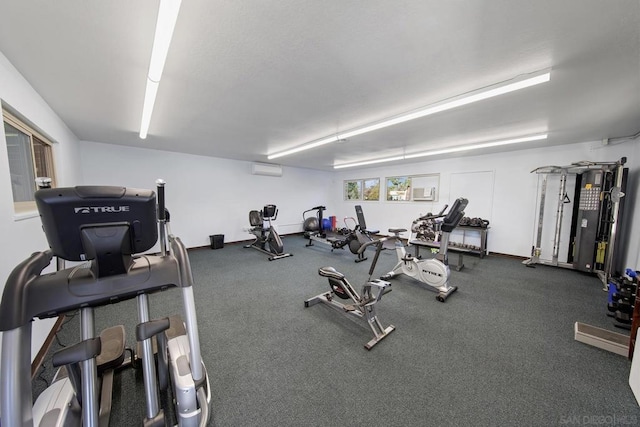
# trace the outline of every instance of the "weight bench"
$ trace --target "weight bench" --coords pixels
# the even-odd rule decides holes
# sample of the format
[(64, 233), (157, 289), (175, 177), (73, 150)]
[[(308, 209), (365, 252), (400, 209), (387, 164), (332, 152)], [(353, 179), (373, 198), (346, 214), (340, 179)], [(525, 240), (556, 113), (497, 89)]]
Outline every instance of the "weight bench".
[(374, 235), (379, 233), (379, 230), (368, 230), (366, 224), (366, 223), (361, 205), (356, 205), (355, 207), (359, 230), (363, 233), (369, 235)]

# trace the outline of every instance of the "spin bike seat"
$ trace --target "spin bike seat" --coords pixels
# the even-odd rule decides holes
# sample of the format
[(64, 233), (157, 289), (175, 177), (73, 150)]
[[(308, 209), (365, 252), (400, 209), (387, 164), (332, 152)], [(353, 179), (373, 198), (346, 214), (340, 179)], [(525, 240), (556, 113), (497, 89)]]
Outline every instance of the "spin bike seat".
[(392, 233), (400, 233), (405, 232), (408, 230), (404, 228), (389, 228), (388, 231)]
[(318, 274), (321, 276), (331, 278), (342, 281), (345, 277), (342, 273), (338, 272), (334, 267), (322, 267), (318, 270)]

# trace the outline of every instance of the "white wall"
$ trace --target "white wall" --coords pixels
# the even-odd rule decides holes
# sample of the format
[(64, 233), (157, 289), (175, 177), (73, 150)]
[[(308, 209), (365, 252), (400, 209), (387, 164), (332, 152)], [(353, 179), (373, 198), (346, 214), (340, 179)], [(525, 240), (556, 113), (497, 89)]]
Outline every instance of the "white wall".
[(126, 147), (83, 141), (81, 147), (83, 173), (87, 184), (112, 185), (145, 188), (154, 188), (157, 177), (166, 180), (166, 203), (171, 215), (172, 232), (181, 237), (187, 247), (209, 246), (209, 234), (224, 234), (226, 242), (249, 240), (253, 236), (242, 229), (249, 227), (249, 210), (262, 210), (265, 204), (276, 204), (280, 212), (274, 225), (280, 234), (288, 234), (302, 231), (302, 212), (316, 205), (325, 204), (331, 197), (331, 187), (332, 173), (307, 169), (283, 167), (283, 177), (260, 176), (252, 175), (251, 162), (239, 161), (147, 149)]
[[(12, 65), (0, 51), (0, 99), (4, 107), (9, 106), (27, 119), (55, 142), (54, 149), (55, 167), (58, 185), (76, 185), (82, 181), (79, 165), (78, 140), (57, 115)], [(48, 248), (39, 217), (35, 214), (25, 217), (16, 218), (14, 213), (4, 126), (0, 126), (0, 233), (3, 239), (3, 248), (0, 260), (0, 290), (4, 289), (6, 279), (14, 267), (33, 252)], [(49, 319), (42, 321), (36, 321), (33, 328), (32, 359), (38, 352), (55, 320)]]
[[(481, 217), (490, 221), (488, 240), (489, 251), (526, 257), (530, 256), (538, 216), (537, 203), (538, 175), (530, 172), (538, 167), (548, 165), (565, 165), (584, 160), (608, 162), (627, 156), (630, 175), (625, 211), (628, 226), (625, 233), (631, 236), (624, 255), (627, 267), (640, 268), (640, 249), (637, 237), (640, 230), (640, 213), (638, 191), (638, 176), (640, 169), (640, 144), (630, 141), (614, 145), (604, 146), (599, 142), (591, 142), (478, 156), (473, 156), (353, 170), (342, 170), (335, 173), (333, 185), (334, 214), (340, 219), (347, 216), (354, 216), (354, 205), (362, 204), (368, 227), (379, 229), (383, 234), (391, 227), (410, 228), (412, 221), (422, 214), (439, 211), (445, 204), (450, 204), (458, 197), (465, 197), (469, 199), (466, 216)], [(371, 201), (356, 202), (343, 200), (343, 180), (380, 177), (381, 181), (381, 199), (384, 199), (384, 183), (386, 177), (408, 175), (430, 174), (440, 173), (439, 198), (437, 202), (403, 202)], [(472, 176), (472, 172), (493, 172), (493, 188), (489, 191), (484, 187), (476, 187), (471, 180), (464, 191), (451, 195), (452, 179), (459, 183), (461, 175)], [(549, 185), (547, 203), (553, 205), (553, 211), (545, 216), (545, 230), (553, 230), (555, 226), (555, 210), (558, 191)], [(551, 254), (552, 233), (544, 233), (543, 244), (549, 259)], [(565, 219), (571, 218), (571, 207), (565, 209)], [(562, 233), (569, 233), (569, 227), (565, 225)], [(569, 190), (569, 197), (573, 200), (573, 192)], [(486, 200), (491, 200), (488, 209)]]
[[(538, 176), (530, 171), (540, 166), (552, 164), (564, 165), (581, 160), (615, 161), (626, 155), (630, 172), (626, 203), (626, 235), (633, 236), (640, 231), (640, 208), (636, 208), (640, 165), (640, 144), (630, 142), (608, 146), (593, 142), (480, 156), (458, 158), (393, 166), (334, 172), (326, 172), (284, 167), (283, 177), (251, 176), (251, 163), (147, 149), (125, 147), (82, 141), (81, 146), (82, 167), (86, 183), (130, 186), (146, 188), (153, 187), (156, 177), (167, 180), (167, 204), (171, 212), (173, 232), (182, 237), (188, 247), (208, 246), (210, 234), (225, 234), (226, 242), (246, 240), (252, 236), (242, 230), (248, 226), (248, 212), (270, 202), (279, 206), (280, 213), (275, 226), (282, 235), (301, 231), (303, 211), (319, 204), (327, 205), (326, 216), (337, 215), (341, 227), (343, 217), (355, 215), (354, 206), (361, 203), (369, 226), (384, 231), (393, 226), (408, 227), (419, 214), (437, 210), (457, 197), (467, 197), (470, 201), (466, 216), (482, 216), (491, 222), (488, 245), (490, 251), (528, 257), (533, 243), (537, 218)], [(342, 180), (373, 177), (385, 178), (389, 175), (437, 173), (441, 174), (438, 202), (347, 202), (342, 200)], [(450, 194), (452, 179), (460, 183), (459, 177), (480, 171), (493, 174), (493, 186), (487, 211), (486, 190), (469, 186), (468, 191), (460, 194)], [(558, 185), (549, 181), (543, 250), (550, 257)], [(629, 238), (625, 250), (628, 267), (640, 268), (640, 248), (637, 239)], [(569, 233), (570, 204), (565, 207), (563, 234)], [(565, 237), (560, 253), (564, 256), (568, 242)], [(112, 165), (118, 165), (115, 174)]]

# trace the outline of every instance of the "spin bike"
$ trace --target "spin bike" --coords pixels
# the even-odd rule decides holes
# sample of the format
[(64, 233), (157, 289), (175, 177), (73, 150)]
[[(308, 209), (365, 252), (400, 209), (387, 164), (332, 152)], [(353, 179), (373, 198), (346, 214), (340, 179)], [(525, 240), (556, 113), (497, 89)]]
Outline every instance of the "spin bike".
[[(170, 233), (164, 203), (164, 181), (158, 180), (157, 196), (152, 190), (104, 186), (85, 186), (37, 190), (35, 200), (50, 249), (35, 253), (14, 268), (7, 280), (0, 305), (0, 330), (3, 334), (0, 361), (0, 408), (3, 426), (103, 426), (106, 422), (101, 411), (110, 409), (110, 396), (99, 395), (105, 379), (98, 376), (98, 364), (111, 337), (95, 335), (94, 308), (136, 298), (139, 322), (136, 328), (136, 339), (140, 345), (146, 407), (144, 426), (164, 426), (173, 411), (179, 426), (206, 426), (209, 417), (210, 389), (207, 374), (201, 357), (191, 269), (186, 249), (180, 239)], [(31, 357), (32, 323), (35, 318), (52, 318), (80, 309), (81, 342), (53, 355), (53, 364), (66, 367), (68, 378), (55, 382), (40, 395), (32, 408)], [(184, 316), (150, 320), (149, 294), (178, 287), (182, 294)], [(41, 274), (54, 258), (85, 263), (51, 273)], [(159, 391), (166, 389), (173, 398), (176, 409), (165, 412), (160, 406)], [(143, 254), (156, 245), (160, 239), (160, 255)], [(153, 354), (152, 339), (157, 343), (157, 361)], [(108, 408), (103, 406), (99, 399), (107, 398)], [(111, 335), (122, 336), (120, 331)]]
[[(330, 291), (318, 295), (305, 301), (305, 308), (319, 303), (324, 303), (347, 315), (352, 315), (358, 318), (365, 320), (373, 332), (374, 336), (370, 341), (365, 344), (365, 348), (369, 350), (388, 335), (395, 330), (394, 326), (383, 327), (377, 315), (376, 306), (384, 294), (391, 291), (390, 282), (379, 279), (371, 279), (384, 242), (390, 238), (386, 237), (366, 243), (361, 246), (360, 251), (364, 251), (368, 246), (376, 245), (376, 252), (369, 271), (369, 277), (363, 286), (360, 295), (343, 274), (339, 272), (333, 267), (323, 267), (318, 270), (319, 275), (328, 278)], [(337, 298), (345, 300), (351, 300), (353, 304), (343, 304), (335, 300)]]
[(441, 213), (434, 215), (430, 214), (423, 216), (418, 220), (433, 220), (444, 217), (440, 225), (442, 236), (438, 252), (435, 258), (429, 259), (422, 259), (415, 257), (406, 251), (404, 244), (400, 237), (400, 233), (408, 231), (403, 228), (390, 228), (389, 232), (394, 233), (396, 240), (395, 246), (398, 262), (392, 271), (382, 276), (382, 280), (388, 280), (400, 274), (404, 274), (429, 286), (438, 292), (436, 300), (443, 302), (453, 293), (457, 290), (458, 287), (449, 285), (450, 271), (448, 263), (448, 244), (451, 231), (456, 227), (464, 215), (464, 210), (468, 203), (468, 199), (458, 198), (447, 214), (443, 215), (446, 205)]
[[(351, 252), (357, 256), (355, 262), (358, 263), (368, 259), (360, 249), (365, 243), (373, 241), (372, 234), (378, 233), (378, 230), (372, 231), (367, 230), (361, 206), (356, 205), (356, 213), (358, 218), (358, 222), (353, 229), (344, 229), (345, 239), (340, 239), (327, 236), (323, 226), (323, 211), (326, 210), (325, 206), (317, 206), (303, 212), (303, 221), (304, 237), (309, 240), (305, 247), (313, 246), (314, 241), (331, 246), (331, 252), (335, 249), (343, 249), (346, 245)], [(305, 217), (305, 214), (313, 210), (317, 211), (315, 216)], [(345, 226), (347, 218), (345, 218)]]
[[(278, 210), (276, 205), (270, 204), (264, 206), (262, 211), (252, 210), (249, 214), (249, 219), (251, 227), (247, 231), (255, 235), (254, 241), (250, 244), (244, 246), (244, 248), (252, 248), (271, 256), (267, 259), (270, 261), (292, 256), (290, 253), (284, 253), (283, 243), (279, 235), (270, 221), (277, 219)], [(266, 220), (268, 224), (266, 228), (264, 224)]]

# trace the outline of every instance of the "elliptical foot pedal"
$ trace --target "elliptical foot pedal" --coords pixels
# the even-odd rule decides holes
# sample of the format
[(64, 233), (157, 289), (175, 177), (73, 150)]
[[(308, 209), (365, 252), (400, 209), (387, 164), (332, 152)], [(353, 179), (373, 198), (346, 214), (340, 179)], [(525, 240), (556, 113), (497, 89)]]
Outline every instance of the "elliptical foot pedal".
[(100, 333), (101, 347), (101, 352), (96, 358), (97, 369), (99, 374), (108, 369), (113, 369), (121, 365), (124, 361), (125, 339), (125, 329), (123, 325), (118, 325), (105, 329)]
[(169, 317), (170, 326), (165, 332), (167, 339), (171, 339), (181, 335), (186, 335), (186, 329), (182, 317), (179, 315), (174, 315)]
[(108, 426), (111, 412), (114, 374), (114, 370), (123, 365), (125, 352), (125, 329), (123, 325), (118, 325), (105, 329), (100, 333), (101, 347), (101, 351), (96, 360), (98, 375), (102, 377), (102, 383), (100, 396), (99, 415), (99, 426)]

